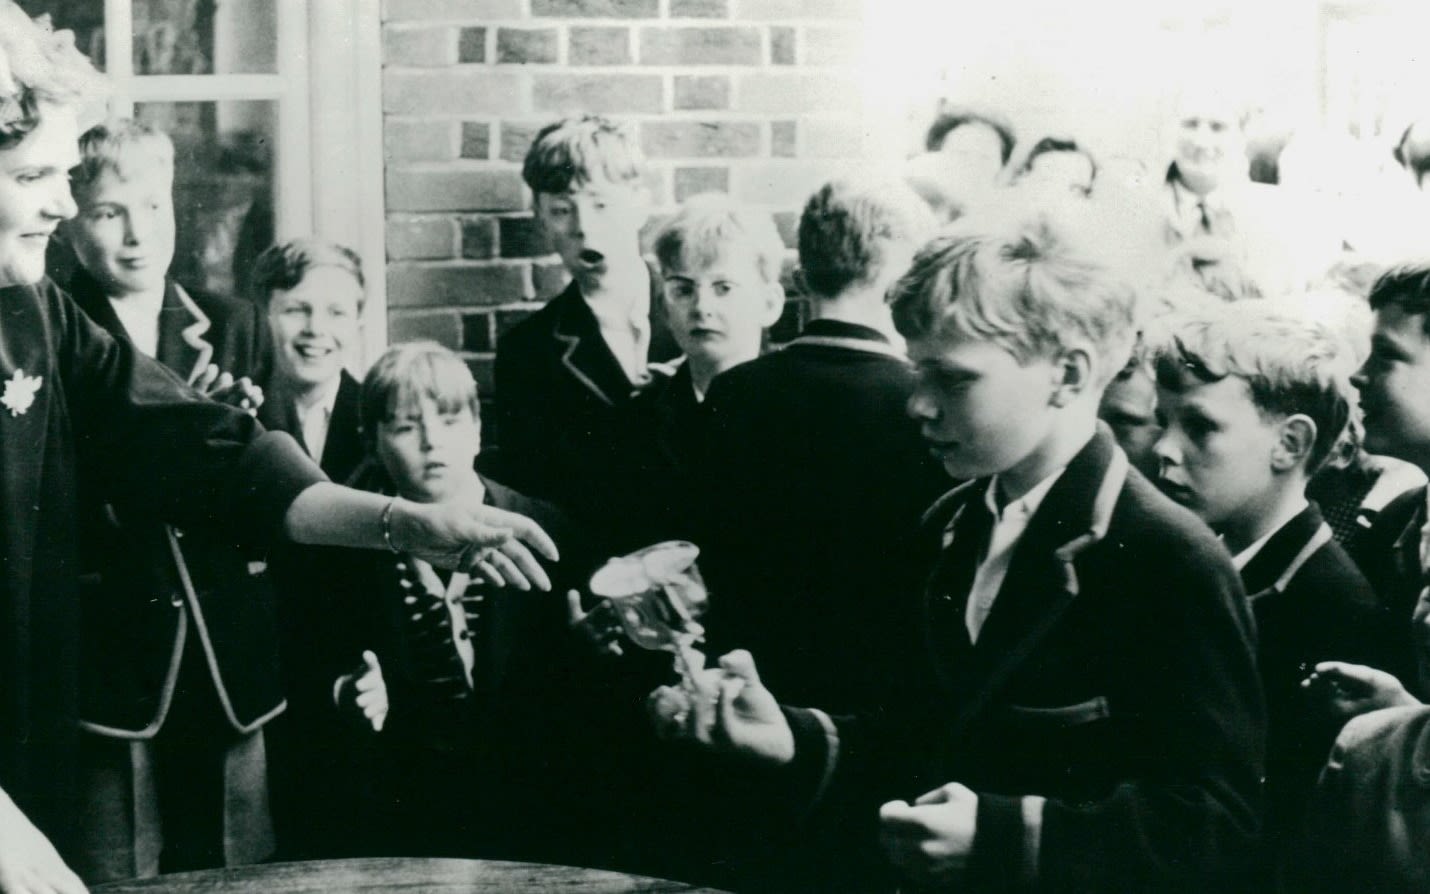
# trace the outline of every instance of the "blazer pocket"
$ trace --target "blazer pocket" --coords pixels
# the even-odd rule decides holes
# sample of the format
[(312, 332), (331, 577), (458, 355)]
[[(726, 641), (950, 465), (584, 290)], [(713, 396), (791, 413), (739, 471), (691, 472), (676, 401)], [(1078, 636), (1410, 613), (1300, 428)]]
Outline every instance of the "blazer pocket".
[(1050, 727), (1070, 727), (1108, 718), (1111, 714), (1109, 702), (1105, 696), (1098, 696), (1088, 700), (1064, 706), (1035, 707), (1015, 705), (1009, 705), (1007, 711), (1012, 718), (1020, 722)]

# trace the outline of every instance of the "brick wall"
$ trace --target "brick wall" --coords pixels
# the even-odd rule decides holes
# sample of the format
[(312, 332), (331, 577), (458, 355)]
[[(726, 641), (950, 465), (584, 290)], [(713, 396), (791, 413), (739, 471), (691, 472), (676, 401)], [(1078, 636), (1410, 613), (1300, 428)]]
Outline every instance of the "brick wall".
[[(563, 271), (531, 220), (529, 194), (520, 178), (520, 165), (535, 129), (566, 114), (595, 111), (631, 122), (651, 163), (656, 215), (689, 194), (714, 189), (770, 209), (791, 245), (798, 207), (819, 183), (864, 154), (867, 137), (860, 123), (861, 0), (385, 0), (383, 33), (389, 339), (431, 338), (465, 353), (488, 397), (496, 336), (565, 286)], [(793, 300), (777, 337), (797, 328), (803, 308)]]

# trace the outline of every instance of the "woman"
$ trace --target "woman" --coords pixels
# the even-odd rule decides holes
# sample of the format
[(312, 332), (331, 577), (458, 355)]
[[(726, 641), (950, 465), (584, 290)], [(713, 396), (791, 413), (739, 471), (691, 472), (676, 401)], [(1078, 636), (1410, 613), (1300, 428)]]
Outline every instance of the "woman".
[(78, 644), (75, 526), (77, 485), (82, 475), (112, 501), (143, 507), (182, 527), (222, 524), (259, 542), (281, 536), (301, 542), (404, 550), (522, 587), (550, 584), (522, 540), (554, 560), (555, 547), (537, 525), (521, 516), (478, 505), (421, 504), (351, 491), (329, 483), (288, 435), (266, 432), (246, 413), (201, 399), (167, 371), (90, 323), (67, 296), (44, 277), (45, 247), (59, 222), (75, 213), (66, 174), (78, 160), (78, 106), (100, 86), (99, 76), (73, 46), (73, 36), (34, 22), (10, 0), (0, 0), (0, 382), (0, 557), (0, 680), (0, 891), (84, 890), (64, 861), (67, 841), (54, 839), (74, 827), (75, 688)]

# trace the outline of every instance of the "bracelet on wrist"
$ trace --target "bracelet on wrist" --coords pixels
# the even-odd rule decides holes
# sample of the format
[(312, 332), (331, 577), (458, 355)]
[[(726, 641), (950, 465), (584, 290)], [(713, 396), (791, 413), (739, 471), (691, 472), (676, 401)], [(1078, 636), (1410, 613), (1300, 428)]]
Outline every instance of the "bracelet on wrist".
[(380, 518), (380, 525), (383, 542), (390, 551), (395, 554), (402, 553), (395, 544), (392, 535), (391, 523), (393, 510), (399, 498), (393, 496), (383, 509)]

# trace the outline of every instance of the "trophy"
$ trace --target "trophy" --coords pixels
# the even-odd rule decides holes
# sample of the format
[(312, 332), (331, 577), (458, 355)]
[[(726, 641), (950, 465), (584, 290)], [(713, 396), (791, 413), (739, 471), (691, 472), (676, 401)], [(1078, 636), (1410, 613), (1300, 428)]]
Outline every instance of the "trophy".
[(668, 541), (650, 546), (628, 555), (610, 559), (592, 575), (589, 591), (603, 602), (587, 618), (593, 636), (599, 639), (601, 628), (614, 632), (617, 625), (624, 639), (645, 650), (671, 652), (686, 686), (695, 691), (695, 674), (704, 669), (705, 657), (694, 645), (703, 641), (704, 630), (699, 621), (706, 609), (709, 598), (696, 562), (700, 548), (686, 541)]

